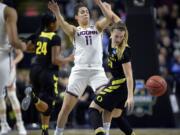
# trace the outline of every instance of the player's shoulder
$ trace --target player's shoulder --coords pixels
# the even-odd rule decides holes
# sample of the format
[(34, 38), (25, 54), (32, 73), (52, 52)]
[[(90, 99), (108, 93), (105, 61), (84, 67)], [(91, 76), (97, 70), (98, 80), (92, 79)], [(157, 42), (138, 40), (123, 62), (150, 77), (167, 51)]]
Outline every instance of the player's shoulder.
[(125, 48), (124, 55), (131, 55), (129, 56), (133, 55), (131, 53), (131, 47), (130, 46), (126, 46)]
[(56, 33), (54, 31), (54, 34), (52, 38), (52, 40), (61, 41), (61, 37)]
[(4, 10), (4, 14), (5, 18), (9, 17), (13, 18), (11, 17), (17, 17), (17, 13), (15, 9), (11, 7), (7, 6), (5, 6)]

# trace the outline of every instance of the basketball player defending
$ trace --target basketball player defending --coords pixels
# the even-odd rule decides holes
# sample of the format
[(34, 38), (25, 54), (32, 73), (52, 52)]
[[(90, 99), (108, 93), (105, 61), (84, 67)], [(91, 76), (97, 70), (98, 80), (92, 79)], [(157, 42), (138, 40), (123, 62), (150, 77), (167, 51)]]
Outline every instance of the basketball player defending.
[(0, 0), (0, 117), (2, 117), (3, 109), (3, 104), (5, 93), (4, 89), (8, 82), (10, 74), (10, 60), (11, 48), (13, 47), (18, 48), (24, 50), (26, 50), (26, 45), (25, 43), (20, 41), (18, 37), (17, 30), (17, 25), (16, 27), (17, 19), (17, 14), (15, 10), (2, 3), (2, 0)]
[(61, 28), (70, 38), (74, 45), (75, 50), (74, 61), (75, 65), (72, 69), (68, 85), (61, 110), (59, 113), (58, 117), (56, 130), (54, 134), (55, 135), (63, 135), (63, 131), (69, 114), (77, 103), (78, 99), (83, 93), (85, 89), (88, 85), (92, 87), (94, 91), (99, 87), (103, 85), (107, 84), (108, 80), (105, 74), (104, 70), (102, 66), (102, 31), (110, 24), (111, 16), (107, 15), (109, 14), (104, 8), (103, 4), (101, 0), (95, 0), (96, 4), (99, 6), (105, 17), (101, 20), (96, 22), (95, 26), (91, 26), (89, 23), (90, 18), (89, 11), (87, 7), (87, 6), (82, 3), (79, 3), (75, 8), (75, 18), (77, 21), (79, 25), (78, 27), (71, 25), (67, 22), (64, 19), (61, 14), (59, 9), (58, 4), (53, 1), (48, 4), (49, 9), (55, 14)]

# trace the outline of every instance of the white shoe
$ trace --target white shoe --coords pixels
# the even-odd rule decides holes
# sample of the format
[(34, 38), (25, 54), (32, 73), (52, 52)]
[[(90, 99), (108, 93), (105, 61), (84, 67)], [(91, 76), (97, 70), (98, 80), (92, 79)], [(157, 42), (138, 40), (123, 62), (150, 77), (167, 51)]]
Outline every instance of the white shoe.
[(18, 128), (19, 135), (27, 135), (27, 132), (24, 126), (23, 122), (18, 122), (17, 125), (17, 130)]
[(28, 87), (26, 88), (24, 94), (25, 92), (25, 97), (23, 99), (21, 103), (21, 108), (25, 111), (27, 111), (31, 103), (31, 96), (32, 88), (30, 87)]
[(10, 131), (11, 131), (11, 129), (8, 123), (1, 123), (1, 129), (0, 134), (3, 134), (1, 135), (6, 134)]

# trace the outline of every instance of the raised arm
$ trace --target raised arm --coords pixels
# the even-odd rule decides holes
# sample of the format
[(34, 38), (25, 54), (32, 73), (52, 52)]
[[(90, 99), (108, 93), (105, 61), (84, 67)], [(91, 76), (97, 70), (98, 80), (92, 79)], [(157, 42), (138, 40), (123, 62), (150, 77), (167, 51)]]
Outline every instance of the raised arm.
[(76, 32), (76, 27), (70, 24), (66, 21), (64, 19), (62, 15), (61, 14), (58, 4), (53, 0), (48, 3), (48, 8), (54, 13), (59, 24), (61, 28), (70, 38), (72, 40), (74, 36), (75, 30)]
[(9, 41), (12, 46), (18, 49), (20, 49), (24, 51), (25, 49), (26, 51), (26, 46), (25, 42), (23, 42), (18, 38), (17, 27), (17, 15), (16, 11), (13, 8), (7, 7), (6, 6), (4, 14), (5, 20), (5, 24), (7, 25), (5, 25)]
[(109, 16), (112, 16), (111, 21), (111, 23), (116, 23), (120, 21), (122, 21), (119, 16), (114, 13), (111, 8), (111, 5), (109, 3), (105, 2), (103, 2), (104, 7), (105, 5), (106, 10), (108, 10), (111, 15)]
[(96, 28), (99, 29), (97, 30), (101, 32), (107, 27), (108, 27), (111, 22), (112, 17), (112, 13), (108, 10), (108, 7), (107, 9), (101, 0), (94, 0), (97, 5), (98, 5), (102, 12), (105, 17), (105, 18), (102, 19), (96, 22)]

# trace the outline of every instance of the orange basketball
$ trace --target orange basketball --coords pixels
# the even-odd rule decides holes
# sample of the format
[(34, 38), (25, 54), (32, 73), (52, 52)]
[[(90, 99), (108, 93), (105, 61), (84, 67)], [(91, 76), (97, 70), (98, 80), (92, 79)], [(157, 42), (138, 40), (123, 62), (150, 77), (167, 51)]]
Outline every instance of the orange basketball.
[(151, 95), (156, 96), (161, 96), (166, 92), (167, 88), (167, 84), (165, 80), (165, 79), (160, 76), (156, 75), (152, 76), (146, 81), (145, 87)]

